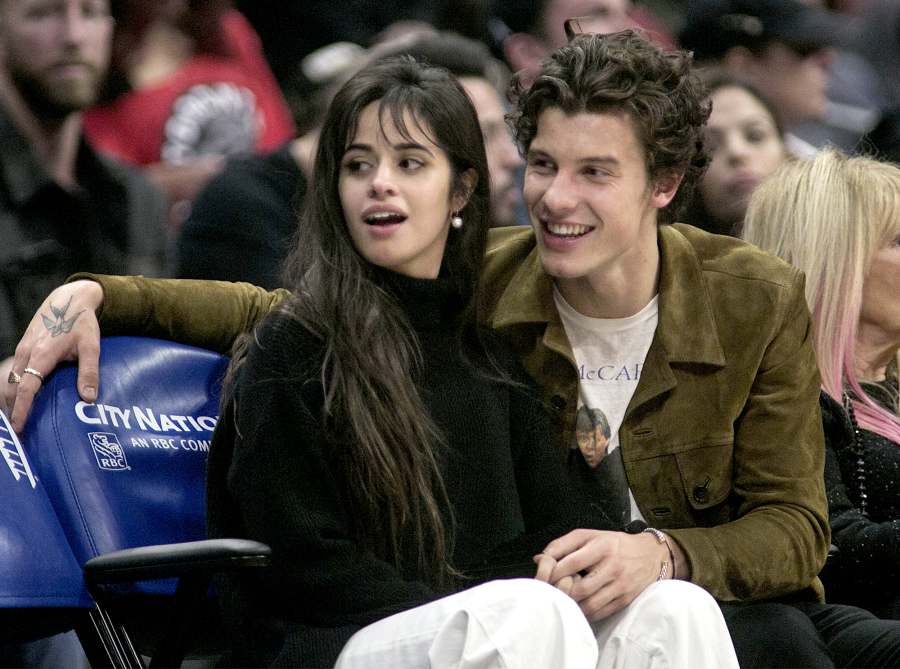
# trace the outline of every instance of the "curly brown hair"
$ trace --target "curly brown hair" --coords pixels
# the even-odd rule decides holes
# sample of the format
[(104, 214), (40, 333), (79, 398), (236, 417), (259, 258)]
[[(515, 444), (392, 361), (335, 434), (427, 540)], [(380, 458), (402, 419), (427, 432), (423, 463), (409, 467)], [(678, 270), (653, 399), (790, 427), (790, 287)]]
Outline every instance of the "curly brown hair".
[(546, 108), (556, 107), (568, 114), (587, 112), (625, 112), (629, 114), (644, 150), (647, 172), (652, 181), (671, 173), (683, 173), (683, 180), (673, 200), (659, 214), (660, 223), (673, 222), (691, 197), (695, 186), (707, 166), (708, 158), (703, 146), (703, 128), (711, 111), (704, 85), (692, 69), (692, 55), (683, 51), (665, 52), (637, 31), (627, 30), (605, 35), (579, 35), (553, 53), (543, 64), (539, 74), (529, 87), (523, 81), (520, 73), (511, 82), (509, 96), (514, 106), (508, 117), (521, 153), (526, 154), (537, 132), (539, 117)]

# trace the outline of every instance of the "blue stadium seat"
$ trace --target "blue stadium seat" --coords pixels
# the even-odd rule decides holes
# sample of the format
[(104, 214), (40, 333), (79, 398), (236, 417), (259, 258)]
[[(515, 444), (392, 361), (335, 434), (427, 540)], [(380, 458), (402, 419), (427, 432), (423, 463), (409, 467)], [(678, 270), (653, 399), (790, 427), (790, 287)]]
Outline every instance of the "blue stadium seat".
[(131, 642), (135, 621), (140, 632), (153, 627), (139, 622), (163, 606), (176, 609), (166, 615), (162, 645), (140, 646), (141, 653), (153, 655), (153, 665), (178, 665), (190, 638), (197, 636), (196, 615), (206, 605), (211, 575), (220, 570), (266, 566), (270, 549), (261, 543), (238, 540), (205, 540), (205, 464), (218, 412), (218, 397), (228, 360), (223, 356), (193, 347), (141, 337), (112, 337), (101, 340), (100, 395), (95, 405), (81, 401), (76, 391), (76, 369), (64, 367), (45, 380), (22, 438), (34, 477), (45, 491), (72, 555), (68, 562), (54, 555), (54, 562), (83, 568), (90, 597), (78, 581), (83, 604), (90, 607), (92, 596), (115, 631), (115, 641), (124, 666), (142, 666)]
[(0, 529), (0, 608), (3, 613), (0, 639), (7, 643), (23, 642), (71, 629), (81, 614), (87, 614), (93, 607), (93, 602), (84, 586), (79, 563), (75, 560), (43, 485), (5, 415), (0, 412)]

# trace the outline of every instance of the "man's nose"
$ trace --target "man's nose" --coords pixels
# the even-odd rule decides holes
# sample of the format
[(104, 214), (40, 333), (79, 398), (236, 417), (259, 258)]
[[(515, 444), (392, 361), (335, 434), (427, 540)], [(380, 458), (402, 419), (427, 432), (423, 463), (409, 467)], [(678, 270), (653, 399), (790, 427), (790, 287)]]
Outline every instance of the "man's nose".
[(542, 196), (541, 201), (549, 214), (556, 216), (561, 216), (571, 211), (575, 208), (577, 201), (575, 190), (570, 178), (566, 173), (560, 171), (556, 173)]
[(91, 18), (84, 15), (80, 2), (68, 2), (65, 11), (63, 19), (63, 28), (65, 41), (70, 44), (81, 44), (89, 34)]

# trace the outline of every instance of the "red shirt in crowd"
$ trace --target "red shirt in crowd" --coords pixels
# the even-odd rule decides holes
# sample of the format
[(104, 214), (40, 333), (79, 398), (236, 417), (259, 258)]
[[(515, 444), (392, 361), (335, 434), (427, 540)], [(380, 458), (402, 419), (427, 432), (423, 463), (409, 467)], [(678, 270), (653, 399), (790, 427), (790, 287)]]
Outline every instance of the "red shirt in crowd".
[(197, 157), (241, 152), (273, 150), (294, 136), (295, 128), (285, 100), (263, 56), (258, 36), (240, 13), (231, 9), (222, 15), (222, 28), (229, 55), (195, 54), (176, 72), (158, 84), (128, 92), (108, 104), (90, 109), (84, 115), (84, 131), (94, 147), (131, 163), (142, 165), (164, 162), (181, 163)]

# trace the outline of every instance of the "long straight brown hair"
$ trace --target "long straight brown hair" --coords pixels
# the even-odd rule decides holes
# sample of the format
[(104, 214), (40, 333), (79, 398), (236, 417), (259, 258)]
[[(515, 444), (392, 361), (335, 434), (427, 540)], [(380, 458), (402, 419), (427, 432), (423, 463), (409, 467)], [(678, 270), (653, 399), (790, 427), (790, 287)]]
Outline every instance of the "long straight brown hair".
[[(463, 194), (462, 173), (473, 169), (477, 179), (463, 210), (464, 228), (450, 230), (440, 273), (450, 279), (463, 306), (454, 332), (463, 360), (492, 376), (493, 364), (477, 333), (475, 310), (478, 282), (489, 225), (489, 178), (482, 136), (476, 113), (463, 89), (448, 72), (402, 55), (370, 65), (351, 78), (334, 97), (322, 125), (311, 186), (305, 201), (294, 251), (285, 261), (284, 284), (294, 292), (284, 309), (324, 342), (326, 351), (320, 374), (325, 393), (323, 421), (334, 446), (344, 479), (344, 496), (357, 540), (383, 558), (399, 566), (403, 555), (418, 555), (418, 576), (439, 587), (456, 571), (450, 563), (453, 541), (452, 515), (439, 468), (444, 439), (428, 412), (415, 382), (422, 361), (418, 340), (404, 312), (378, 279), (378, 271), (354, 247), (343, 216), (339, 193), (339, 179), (342, 156), (353, 139), (362, 109), (377, 102), (381, 120), (409, 138), (408, 119), (444, 151), (452, 167), (452, 195)], [(411, 530), (415, 545), (403, 546), (402, 535)]]

